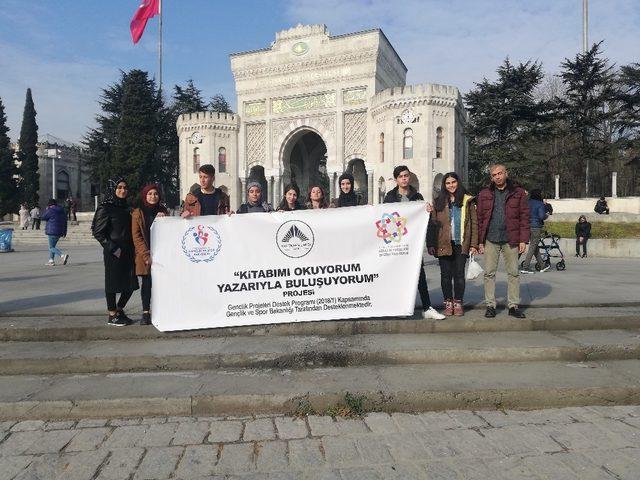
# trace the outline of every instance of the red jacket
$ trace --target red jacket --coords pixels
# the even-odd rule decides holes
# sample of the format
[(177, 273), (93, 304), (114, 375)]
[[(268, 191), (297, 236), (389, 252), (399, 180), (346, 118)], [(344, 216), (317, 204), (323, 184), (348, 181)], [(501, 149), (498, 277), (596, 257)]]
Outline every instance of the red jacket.
[[(517, 245), (520, 243), (528, 243), (530, 236), (530, 218), (527, 195), (524, 189), (514, 184), (511, 180), (507, 180), (507, 193), (505, 201), (505, 220), (507, 231), (508, 241), (510, 245)], [(485, 243), (490, 220), (493, 211), (495, 186), (492, 182), (491, 186), (482, 190), (477, 197), (478, 241), (480, 245)]]

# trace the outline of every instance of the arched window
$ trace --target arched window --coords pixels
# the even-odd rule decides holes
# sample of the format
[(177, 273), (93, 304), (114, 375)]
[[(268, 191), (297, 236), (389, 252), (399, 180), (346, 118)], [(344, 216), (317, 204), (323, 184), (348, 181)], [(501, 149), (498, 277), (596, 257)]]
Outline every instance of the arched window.
[(193, 149), (193, 173), (197, 173), (200, 167), (200, 157), (199, 148), (197, 147)]
[(436, 130), (436, 153), (435, 157), (438, 158), (442, 158), (443, 150), (443, 140), (444, 136), (442, 127), (438, 127)]
[(384, 163), (384, 133), (380, 133), (380, 138), (379, 142), (380, 146), (380, 151), (379, 155), (380, 159), (380, 163)]
[(221, 173), (226, 173), (227, 169), (226, 154), (226, 148), (224, 147), (220, 147), (218, 151), (218, 171)]
[(403, 146), (403, 159), (413, 159), (413, 132), (411, 128), (404, 129)]

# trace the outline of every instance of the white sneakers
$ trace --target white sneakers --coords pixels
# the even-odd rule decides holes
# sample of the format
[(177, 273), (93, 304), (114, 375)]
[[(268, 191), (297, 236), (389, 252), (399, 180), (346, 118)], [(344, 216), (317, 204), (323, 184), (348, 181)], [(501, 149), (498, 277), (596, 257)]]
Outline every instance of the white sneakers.
[(51, 260), (51, 259), (44, 265), (49, 266), (55, 266), (55, 264), (54, 260)]
[(69, 255), (70, 254), (64, 254), (63, 256), (62, 254), (63, 265), (66, 265), (68, 263)]
[(445, 315), (438, 313), (433, 307), (429, 307), (428, 309), (423, 311), (421, 316), (425, 319), (442, 320), (446, 318)]

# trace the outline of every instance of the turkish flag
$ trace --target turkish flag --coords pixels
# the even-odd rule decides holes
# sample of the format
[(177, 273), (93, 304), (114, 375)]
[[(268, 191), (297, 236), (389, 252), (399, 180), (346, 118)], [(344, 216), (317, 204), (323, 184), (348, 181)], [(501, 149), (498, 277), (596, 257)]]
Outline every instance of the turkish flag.
[(159, 10), (160, 0), (142, 0), (141, 4), (138, 8), (134, 15), (130, 25), (130, 29), (133, 42), (135, 44), (139, 41), (142, 36), (148, 20), (153, 17), (159, 14)]

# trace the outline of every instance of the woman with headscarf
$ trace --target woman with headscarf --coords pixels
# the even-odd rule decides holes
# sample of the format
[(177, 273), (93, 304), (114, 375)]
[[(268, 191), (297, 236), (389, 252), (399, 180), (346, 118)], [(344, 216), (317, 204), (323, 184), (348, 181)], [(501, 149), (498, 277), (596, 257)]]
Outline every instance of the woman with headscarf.
[(339, 186), (340, 190), (339, 197), (332, 200), (331, 203), (331, 207), (334, 208), (354, 206), (363, 205), (364, 203), (362, 196), (354, 191), (354, 178), (352, 174), (345, 172), (339, 178)]
[(285, 186), (283, 198), (278, 206), (277, 211), (282, 211), (305, 210), (306, 207), (298, 201), (300, 194), (300, 190), (296, 184), (289, 184)]
[(325, 209), (329, 207), (327, 198), (326, 197), (325, 191), (321, 186), (317, 185), (312, 185), (309, 190), (307, 201), (305, 205), (307, 209)]
[(151, 325), (151, 317), (150, 308), (152, 281), (151, 276), (151, 238), (150, 234), (151, 226), (156, 217), (166, 216), (168, 212), (165, 206), (161, 204), (160, 188), (155, 184), (151, 184), (144, 187), (141, 193), (141, 207), (134, 209), (131, 215), (131, 223), (132, 235), (135, 252), (135, 273), (142, 279), (141, 294), (143, 312), (140, 325)]
[(262, 188), (259, 182), (251, 181), (247, 186), (247, 202), (242, 204), (239, 208), (236, 213), (240, 214), (253, 213), (258, 213), (273, 212), (273, 207), (268, 202), (262, 199)]
[[(108, 324), (116, 326), (128, 326), (132, 321), (123, 311), (134, 290), (138, 289), (138, 282), (135, 273), (135, 254), (132, 236), (130, 209), (126, 200), (128, 193), (128, 186), (123, 177), (115, 181), (110, 180), (105, 198), (96, 211), (92, 225), (92, 231), (93, 235), (103, 247), (103, 254), (105, 270), (105, 292), (109, 317)], [(121, 294), (116, 304), (116, 293)]]

